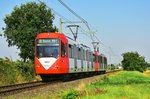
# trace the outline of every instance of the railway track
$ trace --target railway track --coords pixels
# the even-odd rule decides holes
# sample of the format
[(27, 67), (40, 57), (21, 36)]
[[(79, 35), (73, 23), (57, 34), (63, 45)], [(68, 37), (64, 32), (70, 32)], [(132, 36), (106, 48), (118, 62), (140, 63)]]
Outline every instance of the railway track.
[[(17, 84), (5, 86), (0, 86), (0, 98), (4, 96), (7, 96), (15, 94), (21, 92), (34, 89), (41, 87), (42, 87), (52, 84), (50, 85), (54, 84), (54, 85), (59, 83), (63, 81), (53, 80), (55, 81), (47, 82), (41, 82), (43, 81), (35, 82), (31, 82), (27, 83)], [(67, 82), (70, 81), (74, 80), (88, 78), (86, 77), (83, 77), (79, 78), (67, 80)], [(112, 71), (106, 72), (106, 74), (110, 74), (121, 70), (114, 70), (116, 71)], [(103, 75), (102, 73), (101, 75)]]
[(41, 87), (51, 84), (55, 84), (59, 82), (60, 81), (46, 82), (38, 81), (40, 82), (31, 82), (27, 83), (17, 84), (5, 86), (0, 86), (0, 98), (4, 96), (12, 95), (17, 93), (25, 91), (30, 90)]

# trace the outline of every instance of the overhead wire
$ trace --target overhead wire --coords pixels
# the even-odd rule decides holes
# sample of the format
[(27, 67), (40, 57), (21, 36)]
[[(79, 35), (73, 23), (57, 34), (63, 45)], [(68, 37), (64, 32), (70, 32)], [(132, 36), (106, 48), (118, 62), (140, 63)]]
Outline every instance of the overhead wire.
[[(53, 9), (50, 7), (46, 5), (46, 7), (53, 11), (54, 13), (65, 20), (69, 22), (70, 22), (72, 21), (68, 21), (70, 20), (66, 18)], [(41, 3), (44, 3), (40, 0), (37, 0)]]
[[(61, 0), (58, 0), (59, 2), (60, 3), (67, 9), (80, 20), (82, 21), (80, 22), (83, 22), (87, 27), (90, 32), (91, 30), (89, 26), (87, 21), (80, 16), (75, 12), (68, 6)], [(94, 40), (91, 34), (90, 36), (92, 41), (94, 42)]]
[[(90, 27), (87, 21), (80, 16), (75, 12), (67, 5), (61, 0), (58, 0), (59, 2), (60, 3), (74, 15), (86, 25), (89, 31), (91, 31)], [(97, 40), (97, 41), (106, 47), (108, 47), (98, 39), (97, 36), (96, 37), (93, 32), (93, 35), (91, 34), (90, 33), (90, 37), (93, 42), (95, 42), (93, 38), (94, 36)]]
[[(91, 31), (91, 27), (90, 29), (88, 22), (80, 16), (70, 8), (68, 8), (70, 7), (66, 5), (62, 0), (57, 0), (66, 8), (74, 15), (84, 23), (87, 27), (89, 31)], [(91, 36), (90, 37), (93, 42), (94, 42), (93, 36), (94, 37), (95, 37), (96, 40), (104, 46), (109, 49), (109, 53), (112, 53), (112, 55), (116, 56), (118, 55), (114, 54), (114, 51), (113, 53), (112, 48), (106, 45), (102, 42), (101, 42), (97, 36), (93, 33), (89, 35)], [(81, 29), (83, 30), (82, 27)], [(92, 34), (93, 34), (93, 35), (92, 36)]]
[[(54, 14), (55, 14), (61, 18), (65, 20), (66, 21), (62, 23), (66, 23), (75, 25), (75, 23), (80, 23), (82, 22), (76, 21), (73, 22), (68, 19), (56, 11), (50, 7), (46, 5), (47, 8), (52, 10)], [(86, 33), (84, 29), (81, 27), (79, 28)], [(39, 0), (37, 0), (41, 3), (43, 3), (43, 1)], [(82, 20), (83, 19), (85, 21), (82, 23), (87, 23), (86, 22), (83, 18), (80, 18)], [(87, 34), (86, 36), (88, 37)], [(90, 29), (90, 28), (89, 27), (89, 29)], [(91, 39), (91, 36), (90, 37)]]
[[(65, 4), (62, 0), (58, 0), (59, 3), (61, 4), (67, 9), (74, 15), (83, 23), (84, 23), (88, 30), (91, 31), (91, 29), (87, 21), (80, 16), (70, 8), (69, 7), (69, 6)], [(112, 50), (111, 48), (110, 50), (110, 47), (106, 45), (102, 42), (100, 40), (94, 33), (90, 34), (90, 37), (93, 43), (95, 41), (94, 38), (100, 43), (111, 51), (108, 52), (111, 52), (113, 55), (118, 56), (115, 54), (114, 53)], [(78, 21), (74, 22), (71, 21), (63, 16), (53, 9), (46, 5), (46, 7), (50, 9), (57, 15), (66, 21), (66, 23), (72, 24), (75, 23), (80, 23)], [(86, 33), (86, 32), (81, 26), (80, 29)], [(41, 4), (43, 2), (39, 0), (38, 0)]]
[(78, 18), (85, 23), (87, 23), (87, 21), (85, 20), (80, 16), (67, 6), (62, 0), (58, 0), (59, 2), (60, 3), (66, 8), (73, 14)]

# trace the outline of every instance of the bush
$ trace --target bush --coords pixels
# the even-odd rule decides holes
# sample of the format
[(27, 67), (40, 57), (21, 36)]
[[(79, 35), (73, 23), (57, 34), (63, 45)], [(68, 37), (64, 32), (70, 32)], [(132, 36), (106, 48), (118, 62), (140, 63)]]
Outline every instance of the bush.
[(1, 85), (5, 85), (17, 83), (25, 82), (34, 80), (35, 76), (34, 70), (33, 68), (33, 64), (31, 62), (27, 62), (25, 63), (21, 61), (14, 62), (7, 58), (3, 59), (0, 59), (0, 83)]
[(11, 84), (15, 83), (16, 79), (16, 72), (17, 70), (15, 68), (15, 63), (10, 61), (7, 57), (6, 59), (0, 59), (0, 80), (2, 84)]
[(34, 79), (35, 77), (34, 69), (33, 66), (32, 62), (26, 62), (26, 63), (21, 61), (17, 61), (16, 63), (16, 67), (19, 72), (25, 79), (25, 80), (29, 81)]
[(115, 70), (115, 65), (113, 64), (111, 64), (111, 70)]
[(75, 99), (79, 94), (79, 92), (75, 90), (72, 90), (66, 93), (62, 96), (62, 99)]

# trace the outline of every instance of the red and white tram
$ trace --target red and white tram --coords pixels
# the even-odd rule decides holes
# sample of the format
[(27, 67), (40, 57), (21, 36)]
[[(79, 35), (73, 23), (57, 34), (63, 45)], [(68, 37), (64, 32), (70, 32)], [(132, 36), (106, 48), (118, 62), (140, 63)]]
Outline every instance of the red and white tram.
[(92, 52), (89, 47), (86, 46), (82, 44), (80, 44), (71, 39), (63, 34), (59, 33), (41, 33), (37, 35), (35, 42), (35, 64), (34, 66), (36, 74), (39, 74), (44, 81), (45, 81), (52, 77), (60, 77), (63, 75), (79, 74), (92, 73), (97, 73), (104, 72), (106, 71), (107, 63), (107, 58), (103, 55), (99, 55), (97, 51)]

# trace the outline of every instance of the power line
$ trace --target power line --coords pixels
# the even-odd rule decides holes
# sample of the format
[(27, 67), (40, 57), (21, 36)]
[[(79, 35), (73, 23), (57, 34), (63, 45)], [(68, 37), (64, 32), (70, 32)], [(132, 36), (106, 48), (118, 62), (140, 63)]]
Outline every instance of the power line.
[[(59, 2), (60, 3), (74, 15), (85, 24), (90, 32), (91, 32), (91, 30), (89, 26), (87, 21), (80, 16), (70, 8), (68, 8), (70, 7), (66, 5), (62, 0), (58, 0)], [(93, 37), (95, 37), (96, 38), (98, 42), (107, 47), (107, 46), (100, 41), (97, 37), (97, 36), (94, 35), (94, 32), (92, 36), (92, 34), (90, 34), (90, 39), (91, 37), (92, 42), (95, 42)]]
[[(70, 8), (68, 8), (70, 7), (66, 5), (62, 0), (58, 0), (59, 2), (60, 3), (67, 9), (80, 20), (86, 25), (89, 31), (91, 31), (91, 30), (89, 26), (87, 21), (80, 16)], [(94, 43), (94, 40), (91, 34), (90, 35), (91, 39)]]
[[(86, 24), (86, 25), (90, 31), (90, 28), (87, 23), (87, 21), (86, 21), (81, 17), (78, 15), (65, 4), (60, 0), (61, 3), (65, 5), (66, 5), (66, 7), (70, 9), (70, 11), (76, 15), (76, 17), (77, 17), (83, 22), (77, 21), (71, 21), (60, 14), (56, 11), (50, 7), (46, 5), (46, 7), (53, 11), (54, 13), (66, 21), (61, 23), (66, 23), (76, 25), (73, 23), (82, 23)], [(44, 3), (42, 1), (38, 0), (40, 3)], [(91, 35), (90, 36), (90, 37), (92, 40), (93, 42), (93, 39)], [(82, 30), (84, 30), (83, 27)], [(80, 28), (81, 28), (81, 27), (80, 26)], [(86, 36), (87, 36), (87, 35), (86, 34)]]
[[(68, 8), (70, 7), (66, 5), (62, 0), (57, 0), (66, 8), (74, 15), (86, 25), (89, 31), (91, 31), (91, 30), (87, 21), (80, 16), (70, 8)], [(94, 36), (96, 40), (104, 46), (109, 49), (109, 53), (111, 53), (115, 56), (118, 56), (115, 54), (114, 53), (112, 50), (112, 48), (107, 46), (99, 40), (97, 36), (93, 33), (93, 36), (91, 33), (90, 36), (91, 39), (94, 43), (94, 38), (93, 38)]]
[[(74, 23), (84, 23), (87, 28), (88, 28), (89, 32), (91, 32), (91, 29), (87, 21), (80, 16), (70, 8), (69, 7), (69, 6), (65, 4), (62, 0), (58, 0), (59, 4), (60, 3), (74, 15), (81, 21), (73, 21), (75, 22), (71, 21), (63, 16), (53, 9), (46, 5), (46, 7), (50, 9), (57, 15), (66, 21), (67, 22), (63, 22), (63, 23), (67, 23), (75, 25)], [(109, 49), (109, 53), (111, 53), (116, 56), (112, 50), (111, 48), (110, 50), (110, 47), (105, 45), (105, 44), (101, 42), (97, 36), (93, 33), (91, 34), (89, 34), (92, 41), (94, 42), (94, 38), (101, 44), (104, 46)], [(84, 29), (80, 27), (80, 29), (86, 33), (87, 33)], [(44, 3), (42, 1), (38, 0), (40, 3)]]
[[(69, 22), (72, 22), (70, 21), (66, 18), (53, 9), (46, 5), (46, 7), (53, 11), (54, 13), (65, 20)], [(44, 3), (42, 1), (38, 0), (40, 3)]]
[(70, 8), (68, 8), (70, 7), (66, 5), (62, 0), (57, 0), (66, 8), (79, 19), (87, 26), (88, 30), (91, 30), (89, 26), (87, 21), (80, 16)]
[(61, 1), (63, 0), (57, 0), (65, 7), (73, 14), (78, 18), (85, 23), (87, 23), (87, 21), (85, 20), (80, 16), (76, 13), (63, 2)]

